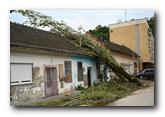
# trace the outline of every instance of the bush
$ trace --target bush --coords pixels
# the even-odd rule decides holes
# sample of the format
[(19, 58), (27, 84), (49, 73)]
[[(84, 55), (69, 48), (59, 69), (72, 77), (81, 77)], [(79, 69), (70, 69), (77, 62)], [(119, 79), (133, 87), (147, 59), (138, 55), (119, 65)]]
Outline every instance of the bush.
[(84, 90), (85, 89), (81, 84), (76, 87), (74, 88), (77, 90)]

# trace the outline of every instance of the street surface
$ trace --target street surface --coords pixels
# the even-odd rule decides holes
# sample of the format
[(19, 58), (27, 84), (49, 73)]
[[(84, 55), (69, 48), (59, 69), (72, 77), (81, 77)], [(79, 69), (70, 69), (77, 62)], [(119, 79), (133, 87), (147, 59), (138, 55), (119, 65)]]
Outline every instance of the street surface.
[(113, 106), (154, 106), (154, 86), (144, 89), (141, 89), (134, 92), (133, 93), (132, 95), (125, 97), (116, 101), (112, 104), (110, 105)]

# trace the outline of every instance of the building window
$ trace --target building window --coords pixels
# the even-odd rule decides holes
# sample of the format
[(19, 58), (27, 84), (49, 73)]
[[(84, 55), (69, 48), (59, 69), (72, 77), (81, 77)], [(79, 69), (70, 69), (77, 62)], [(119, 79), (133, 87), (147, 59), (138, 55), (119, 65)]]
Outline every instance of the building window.
[(11, 77), (11, 82), (10, 80), (11, 84), (11, 85), (15, 85), (24, 84), (32, 83), (32, 70), (33, 64), (29, 63), (11, 63), (11, 69), (10, 67)]
[(71, 61), (66, 61), (64, 62), (65, 68), (65, 82), (69, 82), (67, 83), (72, 82), (72, 68)]
[(83, 81), (83, 67), (82, 62), (77, 62), (77, 66), (78, 74), (78, 81)]

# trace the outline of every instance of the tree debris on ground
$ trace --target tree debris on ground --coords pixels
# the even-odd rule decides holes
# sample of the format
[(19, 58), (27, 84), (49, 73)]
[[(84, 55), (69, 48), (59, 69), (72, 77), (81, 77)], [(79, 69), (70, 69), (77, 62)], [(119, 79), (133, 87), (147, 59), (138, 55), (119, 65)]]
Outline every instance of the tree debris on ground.
[(79, 95), (75, 95), (73, 96), (67, 95), (62, 98), (58, 99), (52, 99), (47, 101), (43, 101), (31, 104), (33, 105), (31, 106), (105, 106), (113, 102), (118, 99), (126, 96), (131, 94), (134, 91), (143, 87), (140, 86), (136, 83), (123, 81), (119, 79), (114, 79), (109, 82), (103, 82), (96, 84), (95, 85), (95, 86), (87, 88), (87, 89), (82, 90), (80, 94)]

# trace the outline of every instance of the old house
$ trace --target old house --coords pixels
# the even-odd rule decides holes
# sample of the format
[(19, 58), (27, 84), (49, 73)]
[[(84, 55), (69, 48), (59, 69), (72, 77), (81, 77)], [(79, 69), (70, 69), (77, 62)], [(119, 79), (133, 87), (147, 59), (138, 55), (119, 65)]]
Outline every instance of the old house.
[(51, 96), (57, 95), (66, 92), (73, 91), (79, 85), (86, 87), (93, 85), (97, 78), (97, 71), (96, 67), (97, 59), (83, 51), (80, 47), (78, 47), (73, 43), (59, 34), (55, 34), (45, 31), (26, 26), (14, 23), (10, 23), (10, 72), (11, 72), (10, 76), (11, 82), (10, 80), (11, 89), (10, 93), (13, 104), (20, 104), (30, 100)]
[(119, 45), (111, 42), (105, 42), (106, 46), (110, 49), (112, 55), (117, 62), (122, 66), (123, 66), (123, 67), (129, 74), (133, 74), (137, 72), (138, 70), (137, 66), (135, 70), (134, 66), (134, 61), (138, 62), (138, 60), (139, 56), (134, 52), (130, 49), (123, 45)]
[(151, 29), (150, 28), (146, 20), (147, 19), (137, 19), (139, 20), (134, 20), (130, 21), (122, 22), (114, 24), (110, 24), (109, 27), (110, 34), (109, 36), (110, 42), (120, 45), (123, 45), (135, 52), (140, 56), (137, 63), (137, 61), (134, 61), (134, 65), (136, 68), (136, 66), (141, 70), (150, 67), (152, 67), (154, 63), (154, 40)]
[(122, 66), (123, 66), (123, 67), (129, 74), (133, 74), (138, 71), (138, 70), (137, 66), (135, 69), (134, 64), (135, 60), (137, 63), (138, 61), (139, 56), (133, 51), (127, 47), (123, 45), (115, 44), (117, 43), (110, 42), (106, 40), (97, 38), (97, 37), (92, 34), (88, 32), (85, 34), (87, 35), (91, 38), (93, 43), (96, 43), (102, 47), (104, 47), (108, 49), (110, 49), (111, 53), (111, 54), (118, 63)]

